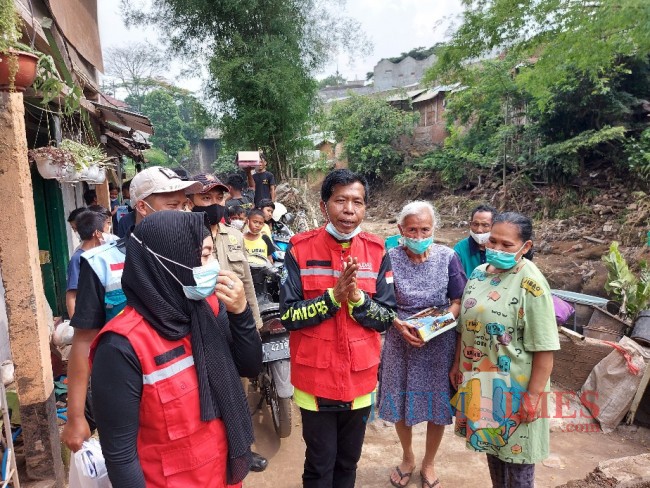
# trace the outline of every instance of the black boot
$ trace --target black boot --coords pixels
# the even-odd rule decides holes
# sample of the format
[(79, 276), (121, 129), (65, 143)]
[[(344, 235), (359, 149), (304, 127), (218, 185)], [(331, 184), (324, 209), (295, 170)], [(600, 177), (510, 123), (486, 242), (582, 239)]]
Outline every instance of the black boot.
[(252, 458), (251, 471), (257, 472), (261, 472), (265, 470), (268, 465), (268, 460), (259, 454), (252, 451)]

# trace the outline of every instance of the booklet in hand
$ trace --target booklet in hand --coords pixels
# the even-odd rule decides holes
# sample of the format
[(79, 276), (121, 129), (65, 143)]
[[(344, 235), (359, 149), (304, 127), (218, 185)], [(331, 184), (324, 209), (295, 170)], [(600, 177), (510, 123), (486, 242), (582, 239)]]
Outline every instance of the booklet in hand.
[(456, 327), (456, 320), (451, 312), (439, 309), (436, 307), (432, 307), (423, 310), (412, 316), (407, 318), (406, 321), (415, 327), (423, 341), (427, 342), (437, 336), (451, 329)]

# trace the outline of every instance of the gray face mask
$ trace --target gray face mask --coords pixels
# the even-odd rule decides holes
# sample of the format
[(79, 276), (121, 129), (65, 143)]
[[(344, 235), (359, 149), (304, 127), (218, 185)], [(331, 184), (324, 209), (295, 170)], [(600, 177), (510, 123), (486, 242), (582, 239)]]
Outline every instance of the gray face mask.
[[(143, 246), (143, 248), (152, 254), (166, 271), (181, 285), (186, 298), (197, 301), (205, 299), (214, 293), (220, 271), (220, 265), (218, 260), (214, 259), (205, 265), (193, 268), (188, 267), (182, 264), (167, 258), (152, 251), (135, 236), (131, 234), (131, 238)], [(184, 285), (164, 264), (161, 260), (165, 260), (183, 268), (191, 270), (195, 281), (196, 285)]]

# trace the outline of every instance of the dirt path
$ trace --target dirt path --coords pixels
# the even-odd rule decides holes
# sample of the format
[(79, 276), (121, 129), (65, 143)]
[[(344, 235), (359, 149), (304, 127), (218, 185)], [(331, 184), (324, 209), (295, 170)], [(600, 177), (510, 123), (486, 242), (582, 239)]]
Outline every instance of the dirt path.
[[(638, 428), (620, 428), (610, 435), (597, 432), (567, 432), (565, 427), (557, 425), (551, 433), (551, 456), (545, 465), (541, 463), (536, 467), (536, 486), (542, 488), (553, 487), (587, 476), (602, 460), (650, 452), (650, 430)], [(269, 459), (269, 466), (264, 473), (251, 473), (245, 483), (246, 487), (298, 488), (302, 486), (301, 479), (305, 447), (301, 434), (300, 413), (294, 405), (292, 436), (281, 440), (274, 433), (268, 409), (259, 412), (253, 417), (257, 439), (256, 450)], [(547, 277), (552, 287), (583, 290), (581, 271), (586, 265), (598, 269), (590, 279), (601, 278), (605, 268), (599, 268), (599, 260), (603, 250), (583, 241), (574, 240), (547, 244), (547, 251), (538, 255), (535, 260)], [(401, 449), (392, 424), (376, 419), (369, 424), (361, 460), (359, 466), (356, 487), (361, 488), (390, 487), (388, 480), (389, 469), (401, 461)], [(468, 451), (463, 440), (455, 436), (451, 425), (446, 430), (438, 456), (437, 470), (442, 487), (483, 488), (491, 485), (485, 456)], [(458, 227), (457, 218), (442, 216), (445, 225), (436, 231), (436, 242), (451, 246), (468, 234), (465, 226)], [(398, 233), (397, 226), (386, 218), (375, 217), (371, 208), (363, 225), (363, 229), (384, 237)], [(426, 426), (422, 424), (414, 428), (414, 446), (417, 459), (421, 459), (424, 449)], [(420, 479), (416, 473), (409, 486), (420, 486)], [(595, 290), (603, 285), (593, 284)], [(257, 399), (252, 395), (251, 403)]]
[[(555, 487), (571, 480), (583, 478), (595, 468), (599, 461), (650, 452), (650, 431), (643, 429), (628, 429), (622, 428), (611, 434), (555, 431), (551, 433), (551, 456), (547, 463), (555, 467), (538, 464), (536, 468), (536, 486), (543, 488)], [(256, 450), (269, 459), (269, 466), (264, 473), (250, 473), (245, 482), (245, 488), (300, 488), (305, 446), (301, 434), (301, 426), (298, 408), (294, 408), (293, 434), (288, 438), (280, 440), (275, 435), (268, 410), (253, 416), (257, 441)], [(446, 430), (438, 456), (437, 470), (443, 488), (483, 488), (491, 485), (485, 456), (467, 450), (463, 440), (453, 435), (453, 430), (450, 425)], [(363, 452), (359, 465), (356, 488), (390, 487), (388, 480), (389, 469), (400, 462), (401, 452), (398, 439), (392, 425), (375, 418), (368, 426)], [(417, 460), (423, 456), (426, 428), (424, 424), (414, 427), (414, 447)], [(415, 474), (409, 487), (420, 486), (419, 477)]]

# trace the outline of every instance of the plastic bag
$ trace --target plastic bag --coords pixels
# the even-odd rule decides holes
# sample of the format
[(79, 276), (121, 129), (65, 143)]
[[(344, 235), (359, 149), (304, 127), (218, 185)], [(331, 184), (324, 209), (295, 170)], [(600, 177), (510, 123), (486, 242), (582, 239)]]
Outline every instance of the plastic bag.
[(564, 325), (574, 313), (575, 311), (574, 307), (569, 303), (553, 295), (552, 297), (555, 313), (557, 325)]
[(648, 361), (650, 357), (650, 349), (643, 347), (627, 337), (623, 337), (618, 344), (610, 344), (616, 348), (594, 367), (581, 390), (581, 397), (585, 397), (590, 399), (589, 405), (584, 405), (589, 408), (594, 418), (598, 420), (604, 433), (612, 432), (624, 418), (631, 405), (640, 383)]
[(100, 444), (97, 439), (91, 438), (83, 443), (82, 448), (72, 455), (71, 459), (69, 477), (69, 488), (112, 488), (108, 475)]

